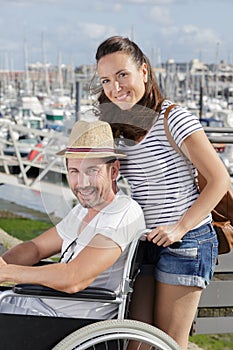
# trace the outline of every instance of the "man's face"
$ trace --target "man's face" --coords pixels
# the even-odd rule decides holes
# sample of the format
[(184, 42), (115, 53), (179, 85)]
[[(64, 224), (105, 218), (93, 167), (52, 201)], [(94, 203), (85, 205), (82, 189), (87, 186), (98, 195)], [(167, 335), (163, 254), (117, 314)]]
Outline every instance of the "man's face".
[(93, 159), (95, 158), (87, 159), (88, 158), (81, 159), (69, 158), (67, 160), (67, 164), (69, 184), (72, 191), (79, 201), (82, 206), (86, 208), (92, 208), (99, 209), (104, 206), (108, 204), (113, 197), (113, 193), (112, 184), (116, 178), (118, 173), (119, 167), (119, 161), (115, 161), (114, 163), (110, 164), (105, 164), (103, 159)]

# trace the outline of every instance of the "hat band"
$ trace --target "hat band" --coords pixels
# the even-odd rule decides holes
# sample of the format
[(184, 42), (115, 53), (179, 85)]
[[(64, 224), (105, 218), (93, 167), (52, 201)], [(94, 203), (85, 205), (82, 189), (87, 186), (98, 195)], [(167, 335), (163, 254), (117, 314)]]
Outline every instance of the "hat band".
[(79, 148), (67, 147), (66, 150), (66, 152), (71, 152), (76, 153), (80, 152), (85, 153), (91, 152), (92, 153), (99, 153), (97, 152), (101, 153), (105, 152), (107, 153), (111, 152), (109, 153), (115, 153), (115, 149), (109, 148)]

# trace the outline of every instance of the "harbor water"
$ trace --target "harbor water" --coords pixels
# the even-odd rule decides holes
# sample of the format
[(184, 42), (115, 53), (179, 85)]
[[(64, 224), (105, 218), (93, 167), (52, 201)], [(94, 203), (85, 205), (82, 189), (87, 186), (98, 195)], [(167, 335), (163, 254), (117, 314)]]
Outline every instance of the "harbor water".
[(70, 190), (64, 191), (64, 188), (56, 187), (56, 192), (54, 191), (47, 192), (43, 191), (34, 190), (30, 188), (17, 186), (9, 184), (1, 184), (0, 189), (0, 210), (6, 210), (25, 217), (37, 219), (47, 219), (53, 222), (57, 218), (62, 218), (69, 212), (72, 207), (73, 203), (72, 198), (72, 194)]

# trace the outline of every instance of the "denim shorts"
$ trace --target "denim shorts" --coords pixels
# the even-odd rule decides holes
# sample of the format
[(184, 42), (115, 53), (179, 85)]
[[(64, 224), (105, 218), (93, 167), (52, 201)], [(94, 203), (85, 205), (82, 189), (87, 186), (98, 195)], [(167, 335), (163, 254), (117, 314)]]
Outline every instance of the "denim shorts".
[(190, 231), (184, 235), (181, 242), (177, 245), (172, 245), (168, 247), (160, 247), (148, 241), (145, 253), (145, 257), (141, 271), (142, 275), (151, 274), (151, 267), (157, 281), (169, 284), (189, 286), (197, 286), (205, 289), (213, 275), (217, 260), (218, 250), (218, 242), (215, 230), (211, 224), (206, 224)]

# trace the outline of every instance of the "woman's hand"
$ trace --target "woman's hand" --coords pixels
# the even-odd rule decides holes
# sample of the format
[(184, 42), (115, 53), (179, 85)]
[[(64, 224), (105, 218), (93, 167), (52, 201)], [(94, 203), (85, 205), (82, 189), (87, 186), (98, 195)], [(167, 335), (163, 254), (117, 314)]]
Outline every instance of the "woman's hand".
[(185, 233), (181, 233), (180, 228), (179, 230), (178, 224), (172, 224), (171, 225), (161, 226), (157, 227), (157, 228), (152, 230), (147, 236), (148, 241), (150, 241), (159, 246), (167, 247), (168, 246), (178, 241), (180, 241), (184, 234)]

